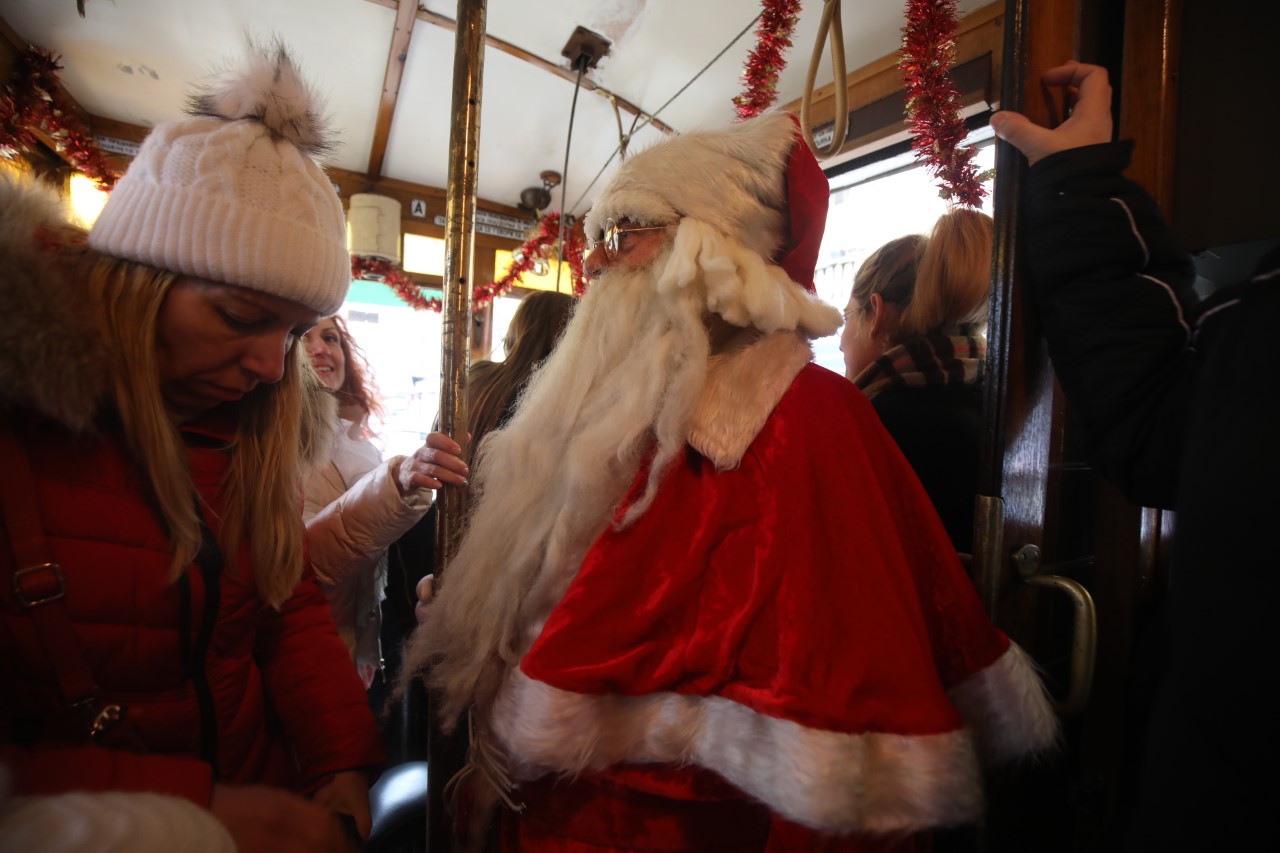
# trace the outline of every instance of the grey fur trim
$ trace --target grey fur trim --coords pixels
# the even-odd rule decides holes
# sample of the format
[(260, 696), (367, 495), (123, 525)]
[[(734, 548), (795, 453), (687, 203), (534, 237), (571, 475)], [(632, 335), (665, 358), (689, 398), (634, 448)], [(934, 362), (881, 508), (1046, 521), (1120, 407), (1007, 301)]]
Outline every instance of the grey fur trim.
[(222, 71), (188, 98), (187, 112), (193, 116), (234, 120), (249, 119), (257, 121), (304, 152), (316, 157), (332, 152), (335, 146), (328, 118), (323, 114), (323, 101), (301, 76), (296, 61), (282, 41), (276, 38), (268, 48), (259, 47), (250, 40), (242, 66)]
[(88, 429), (109, 391), (110, 354), (97, 336), (85, 303), (81, 274), (83, 259), (78, 248), (59, 251), (44, 249), (37, 237), (42, 228), (65, 229), (70, 219), (53, 189), (10, 177), (0, 175), (0, 319), (0, 408), (29, 407), (75, 430)]

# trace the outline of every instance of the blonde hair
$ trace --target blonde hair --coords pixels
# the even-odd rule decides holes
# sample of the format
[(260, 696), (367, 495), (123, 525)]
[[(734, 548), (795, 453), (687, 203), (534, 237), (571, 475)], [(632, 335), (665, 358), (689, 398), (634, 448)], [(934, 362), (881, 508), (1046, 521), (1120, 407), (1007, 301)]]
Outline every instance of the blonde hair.
[(967, 332), (987, 319), (992, 239), (992, 219), (985, 214), (968, 208), (958, 208), (943, 215), (936, 223), (930, 237), (911, 235), (890, 241), (872, 253), (860, 267), (856, 275), (853, 295), (861, 313), (865, 314), (872, 294), (879, 294), (884, 301), (900, 308), (898, 327), (890, 333), (892, 344), (935, 333)]
[[(278, 608), (295, 589), (303, 570), (303, 533), (299, 486), (303, 463), (326, 438), (321, 425), (332, 420), (319, 410), (327, 394), (310, 393), (309, 385), (318, 385), (318, 379), (310, 377), (295, 341), (286, 355), (284, 377), (276, 384), (259, 386), (241, 401), (236, 435), (228, 449), (233, 461), (223, 486), (224, 506), (219, 538), (229, 572), (235, 568), (240, 545), (250, 531), (270, 532), (249, 539), (249, 555), (259, 596)], [(101, 255), (92, 262), (88, 276), (90, 297), (102, 335), (114, 352), (111, 366), (117, 409), (126, 445), (142, 467), (169, 537), (173, 556), (169, 578), (176, 581), (196, 557), (202, 542), (200, 499), (189, 469), (184, 443), (164, 404), (156, 355), (157, 324), (160, 310), (177, 275), (144, 265)]]

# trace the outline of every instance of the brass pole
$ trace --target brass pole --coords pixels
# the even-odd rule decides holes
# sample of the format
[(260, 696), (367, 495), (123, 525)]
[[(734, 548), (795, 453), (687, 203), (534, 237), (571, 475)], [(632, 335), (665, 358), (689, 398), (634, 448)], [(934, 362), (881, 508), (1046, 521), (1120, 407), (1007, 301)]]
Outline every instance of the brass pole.
[[(452, 111), (453, 123), (450, 134), (445, 237), (442, 348), (442, 366), (439, 421), (441, 430), (455, 439), (466, 452), (468, 415), (466, 388), (471, 333), (477, 174), (486, 19), (486, 0), (458, 0), (453, 73)], [(459, 757), (465, 752), (465, 742), (461, 737), (446, 738), (441, 732), (429, 699), (427, 845), (428, 852), (441, 853), (451, 848), (451, 837), (442, 789), (460, 765)], [(462, 532), (467, 500), (466, 491), (450, 487), (437, 491), (437, 519), (434, 569), (437, 589)]]

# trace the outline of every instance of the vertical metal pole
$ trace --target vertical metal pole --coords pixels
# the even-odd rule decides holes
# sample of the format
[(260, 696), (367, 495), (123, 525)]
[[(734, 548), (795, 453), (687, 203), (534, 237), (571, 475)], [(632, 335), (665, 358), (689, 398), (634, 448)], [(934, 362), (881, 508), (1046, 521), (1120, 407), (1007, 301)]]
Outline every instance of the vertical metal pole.
[[(466, 451), (468, 417), (466, 387), (471, 331), (478, 151), (486, 25), (486, 0), (458, 0), (453, 73), (452, 111), (453, 123), (450, 134), (445, 236), (441, 388), (439, 421), (441, 430), (453, 437)], [(450, 828), (445, 813), (443, 788), (456, 770), (465, 739), (441, 734), (429, 699), (427, 845), (428, 853), (443, 853), (451, 848)], [(437, 492), (437, 521), (434, 571), (438, 585), (462, 531), (466, 508), (466, 491), (450, 488)]]

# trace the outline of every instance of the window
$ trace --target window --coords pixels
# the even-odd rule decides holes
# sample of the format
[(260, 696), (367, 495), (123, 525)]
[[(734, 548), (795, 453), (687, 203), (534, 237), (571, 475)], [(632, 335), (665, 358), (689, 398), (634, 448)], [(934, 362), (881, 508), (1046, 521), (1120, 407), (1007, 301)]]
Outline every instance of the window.
[[(924, 166), (916, 162), (910, 151), (831, 178), (832, 196), (815, 278), (818, 297), (842, 310), (848, 302), (857, 269), (870, 253), (888, 241), (912, 233), (928, 234), (937, 218), (947, 211), (947, 204), (939, 195), (937, 185)], [(815, 362), (838, 373), (844, 374), (844, 363), (837, 334), (814, 341)], [(993, 132), (985, 126), (970, 134), (965, 143), (979, 146), (975, 162), (980, 173), (993, 169), (995, 148)], [(991, 198), (988, 194), (982, 210), (991, 214)]]
[[(556, 291), (572, 295), (573, 291), (572, 276), (569, 266), (566, 262), (561, 262), (558, 279), (556, 269), (538, 257), (533, 269), (523, 275), (520, 282), (522, 287), (539, 290)], [(495, 269), (498, 277), (506, 274), (512, 263), (512, 252), (498, 249), (495, 254)]]
[(444, 277), (444, 239), (406, 233), (403, 237), (402, 254), (403, 259), (402, 268), (408, 272)]

